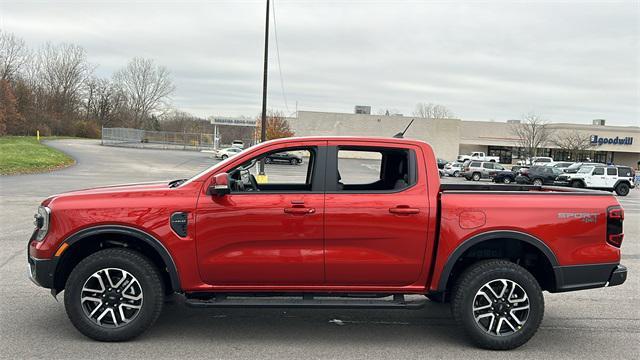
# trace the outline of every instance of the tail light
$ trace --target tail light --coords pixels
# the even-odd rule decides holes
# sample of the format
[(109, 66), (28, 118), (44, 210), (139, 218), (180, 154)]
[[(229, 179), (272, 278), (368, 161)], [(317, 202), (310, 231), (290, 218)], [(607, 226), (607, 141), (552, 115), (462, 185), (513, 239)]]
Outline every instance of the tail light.
[(611, 206), (607, 208), (607, 242), (611, 245), (619, 248), (621, 245), (624, 237), (623, 230), (624, 210), (619, 206)]

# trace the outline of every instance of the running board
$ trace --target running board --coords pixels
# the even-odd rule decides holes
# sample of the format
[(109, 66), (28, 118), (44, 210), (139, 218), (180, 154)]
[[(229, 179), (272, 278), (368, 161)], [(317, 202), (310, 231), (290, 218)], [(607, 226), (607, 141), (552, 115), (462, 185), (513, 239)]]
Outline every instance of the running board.
[(406, 309), (415, 310), (420, 309), (426, 305), (429, 301), (427, 298), (418, 300), (406, 301), (403, 295), (393, 295), (393, 299), (375, 299), (377, 300), (359, 298), (355, 299), (332, 298), (316, 297), (308, 295), (300, 297), (278, 297), (274, 298), (262, 297), (243, 297), (219, 295), (210, 299), (186, 299), (186, 305), (198, 308), (321, 308), (344, 309), (358, 308), (363, 309)]

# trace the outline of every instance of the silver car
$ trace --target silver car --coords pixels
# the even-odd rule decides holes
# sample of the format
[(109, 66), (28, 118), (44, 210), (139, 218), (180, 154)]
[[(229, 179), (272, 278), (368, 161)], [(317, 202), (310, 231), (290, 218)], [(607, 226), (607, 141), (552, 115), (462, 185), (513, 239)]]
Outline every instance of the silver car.
[(457, 177), (461, 175), (463, 171), (463, 163), (459, 162), (452, 162), (454, 163), (449, 163), (445, 165), (444, 170), (445, 175), (450, 176)]
[(506, 170), (503, 166), (494, 162), (489, 162), (471, 161), (464, 169), (463, 175), (467, 181), (468, 180), (478, 181), (484, 178), (490, 178), (490, 174), (499, 171)]

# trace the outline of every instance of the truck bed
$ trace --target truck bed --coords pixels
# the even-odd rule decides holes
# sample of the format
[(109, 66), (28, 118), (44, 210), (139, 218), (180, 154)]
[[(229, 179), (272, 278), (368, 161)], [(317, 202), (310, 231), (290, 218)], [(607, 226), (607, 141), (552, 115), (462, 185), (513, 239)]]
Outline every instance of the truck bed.
[(532, 185), (508, 184), (440, 184), (440, 193), (471, 193), (512, 194), (515, 192), (524, 192), (532, 194), (547, 194), (554, 193), (572, 195), (606, 195), (610, 196), (613, 195), (609, 192), (587, 189), (556, 186), (538, 186)]

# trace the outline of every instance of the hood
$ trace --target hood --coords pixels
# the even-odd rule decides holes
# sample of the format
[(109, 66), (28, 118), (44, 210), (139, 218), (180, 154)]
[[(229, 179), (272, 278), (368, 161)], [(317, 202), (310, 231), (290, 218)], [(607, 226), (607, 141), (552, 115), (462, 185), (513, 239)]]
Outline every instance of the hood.
[(125, 192), (142, 192), (146, 191), (167, 189), (169, 186), (169, 180), (163, 181), (140, 183), (123, 184), (100, 187), (91, 188), (71, 191), (58, 194), (52, 196), (43, 201), (42, 205), (46, 206), (53, 200), (57, 198), (88, 195), (100, 195), (115, 194)]

